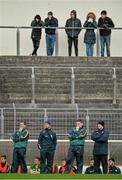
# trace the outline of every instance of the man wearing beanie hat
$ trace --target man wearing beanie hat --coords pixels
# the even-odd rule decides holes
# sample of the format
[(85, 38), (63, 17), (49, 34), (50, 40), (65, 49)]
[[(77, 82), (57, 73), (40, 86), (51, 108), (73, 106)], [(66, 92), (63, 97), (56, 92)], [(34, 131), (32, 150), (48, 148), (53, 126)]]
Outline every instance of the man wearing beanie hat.
[(38, 140), (38, 145), (40, 152), (40, 162), (41, 166), (40, 169), (40, 173), (52, 173), (52, 164), (53, 166), (54, 155), (56, 147), (57, 141), (56, 133), (51, 129), (51, 122), (49, 121), (45, 121), (44, 124), (44, 128), (40, 133)]
[[(54, 51), (54, 48), (56, 40), (56, 28), (54, 27), (58, 27), (58, 22), (57, 17), (56, 19), (53, 15), (53, 12), (48, 12), (48, 16), (45, 20), (45, 26), (47, 27), (49, 27), (45, 29), (46, 37), (46, 44), (47, 52), (47, 56), (52, 56)], [(49, 28), (50, 27), (52, 28)]]
[(97, 124), (97, 129), (92, 133), (91, 138), (95, 143), (94, 144), (93, 153), (94, 159), (94, 163), (95, 173), (96, 173), (100, 172), (98, 171), (100, 167), (100, 163), (102, 163), (102, 165), (103, 173), (106, 174), (108, 169), (108, 145), (109, 131), (105, 128), (104, 127), (104, 121), (99, 121)]

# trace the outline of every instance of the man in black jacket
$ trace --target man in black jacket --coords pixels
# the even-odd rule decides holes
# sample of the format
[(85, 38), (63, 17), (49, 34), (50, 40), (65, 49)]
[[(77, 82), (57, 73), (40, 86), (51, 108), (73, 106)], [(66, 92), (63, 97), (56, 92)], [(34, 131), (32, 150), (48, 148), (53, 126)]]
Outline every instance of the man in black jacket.
[(105, 49), (105, 45), (106, 47), (107, 56), (110, 56), (110, 49), (111, 33), (111, 29), (108, 28), (113, 28), (114, 26), (114, 24), (111, 18), (107, 17), (107, 12), (108, 11), (104, 10), (101, 12), (101, 16), (98, 21), (98, 27), (102, 28), (104, 29), (100, 29), (100, 34), (101, 50), (101, 56), (104, 56)]
[(121, 171), (119, 167), (115, 166), (115, 159), (114, 158), (110, 158), (109, 161), (109, 172), (107, 173), (112, 174), (121, 174)]
[[(81, 30), (81, 26), (82, 27), (80, 19), (77, 18), (77, 14), (75, 10), (72, 10), (70, 14), (71, 17), (67, 20), (65, 25), (66, 29), (65, 29), (68, 39), (68, 52), (70, 57), (72, 53), (72, 43), (74, 42), (75, 51), (75, 55), (78, 56), (78, 36)], [(68, 27), (72, 27), (72, 29), (70, 28), (69, 30)], [(75, 28), (78, 27), (78, 29)], [(76, 29), (73, 29), (74, 28)]]
[(92, 132), (91, 138), (94, 142), (95, 141), (93, 152), (94, 159), (94, 163), (95, 173), (98, 173), (98, 171), (100, 167), (100, 163), (102, 163), (102, 165), (103, 173), (106, 174), (108, 169), (108, 142), (109, 134), (108, 130), (104, 128), (104, 121), (100, 121), (99, 123), (98, 121), (97, 128), (93, 133)]
[[(90, 162), (90, 166), (86, 168), (85, 173), (86, 174), (94, 174), (95, 172), (94, 163), (94, 159), (91, 159)], [(98, 169), (98, 174), (102, 174), (101, 168)]]
[(55, 148), (56, 150), (57, 139), (56, 134), (51, 128), (51, 123), (48, 121), (47, 120), (44, 124), (44, 128), (40, 133), (38, 140), (38, 146), (40, 150), (40, 161), (41, 167), (40, 172), (43, 173), (52, 173), (52, 167), (54, 158)]
[[(37, 51), (39, 47), (40, 43), (41, 36), (42, 32), (42, 29), (38, 27), (43, 27), (44, 25), (43, 21), (41, 21), (41, 19), (40, 15), (36, 15), (34, 18), (34, 19), (31, 23), (31, 27), (34, 27), (32, 30), (31, 36), (33, 44), (33, 49), (34, 47), (32, 54), (33, 57), (34, 55), (37, 56)], [(39, 28), (34, 28), (37, 27)]]
[[(54, 27), (58, 27), (58, 20), (54, 17), (52, 12), (48, 12), (48, 16), (45, 20), (45, 26), (48, 27), (47, 29), (45, 29), (46, 37), (46, 44), (47, 52), (47, 56), (52, 56), (54, 51), (54, 48), (56, 40), (56, 28)], [(52, 28), (48, 28), (50, 27)]]

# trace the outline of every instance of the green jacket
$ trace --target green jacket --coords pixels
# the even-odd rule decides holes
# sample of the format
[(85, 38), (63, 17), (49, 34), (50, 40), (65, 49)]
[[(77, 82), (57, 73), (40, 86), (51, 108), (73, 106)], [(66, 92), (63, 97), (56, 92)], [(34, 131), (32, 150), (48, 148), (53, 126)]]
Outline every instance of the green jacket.
[(24, 127), (20, 133), (20, 131), (16, 131), (14, 135), (13, 134), (12, 139), (14, 144), (14, 148), (26, 148), (28, 143), (29, 135), (28, 130), (25, 128)]
[(32, 165), (30, 167), (30, 172), (32, 170), (33, 171), (40, 172), (40, 166)]
[(70, 145), (84, 145), (85, 143), (85, 138), (87, 134), (86, 129), (85, 128), (81, 128), (78, 130), (75, 129), (77, 128), (73, 128), (70, 132), (69, 135)]

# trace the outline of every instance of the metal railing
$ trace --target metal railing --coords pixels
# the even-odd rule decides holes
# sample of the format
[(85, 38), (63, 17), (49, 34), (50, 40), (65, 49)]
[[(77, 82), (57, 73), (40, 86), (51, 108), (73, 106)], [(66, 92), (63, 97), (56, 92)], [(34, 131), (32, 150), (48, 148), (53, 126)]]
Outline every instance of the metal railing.
[(18, 129), (19, 122), (22, 118), (26, 121), (28, 129), (30, 133), (30, 139), (37, 139), (40, 129), (44, 127), (43, 126), (44, 121), (49, 120), (52, 122), (52, 125), (56, 132), (58, 137), (58, 140), (67, 140), (67, 134), (72, 127), (74, 127), (75, 122), (77, 118), (81, 118), (84, 122), (84, 126), (86, 127), (87, 131), (87, 140), (91, 140), (91, 134), (94, 130), (96, 127), (97, 122), (104, 119), (106, 127), (109, 129), (110, 135), (110, 140), (112, 140), (117, 141), (122, 139), (122, 108), (118, 109), (112, 108), (105, 109), (99, 108), (100, 109), (92, 108), (79, 108), (77, 104), (76, 107), (68, 108), (29, 108), (25, 107), (25, 108), (22, 107), (20, 108), (13, 105), (13, 108), (1, 108), (0, 111), (0, 117), (1, 115), (0, 122), (0, 139), (10, 139), (11, 135)]
[[(38, 27), (22, 26), (0, 26), (0, 29), (16, 29), (16, 55), (19, 56), (20, 56), (20, 51), (21, 47), (20, 42), (20, 30), (23, 29), (56, 29), (56, 37), (55, 52), (55, 56), (58, 56), (59, 49), (58, 40), (58, 34), (59, 30), (66, 29), (82, 29), (80, 30), (85, 29), (85, 30), (88, 29), (95, 29), (97, 31), (96, 34), (96, 53), (98, 58), (100, 55), (100, 40), (99, 36), (100, 38), (99, 31), (100, 29), (104, 29), (102, 28), (98, 28), (100, 27), (94, 28), (89, 28), (81, 27), (83, 28), (77, 27)], [(121, 27), (117, 27), (115, 28), (109, 28), (107, 29), (118, 30), (122, 30), (122, 28)]]
[[(111, 71), (111, 73), (109, 75), (111, 79), (112, 87), (111, 91), (113, 92), (112, 94), (113, 104), (116, 105), (118, 97), (119, 97), (117, 93), (117, 89), (118, 85), (117, 83), (117, 79), (119, 76), (117, 78), (116, 72), (117, 71), (122, 69), (122, 67), (107, 67), (103, 66), (99, 67), (95, 66), (88, 67), (90, 66), (76, 67), (42, 67), (32, 66), (34, 67), (28, 66), (29, 67), (23, 66), (18, 67), (14, 66), (9, 67), (7, 66), (0, 66), (0, 71), (4, 69), (6, 69), (6, 74), (8, 69), (9, 70), (13, 71), (11, 70), (15, 69), (14, 70), (20, 69), (18, 70), (30, 70), (31, 75), (32, 76), (28, 78), (31, 78), (31, 94), (32, 92), (31, 99), (31, 103), (34, 105), (36, 102), (36, 76), (35, 71), (38, 69), (40, 69), (40, 73), (42, 69), (50, 69), (48, 70), (55, 69), (65, 69), (70, 70), (71, 75), (70, 73), (71, 82), (69, 95), (71, 98), (71, 104), (75, 105), (74, 104), (76, 103), (75, 98), (76, 100), (76, 92), (75, 92), (77, 87), (75, 81), (77, 80), (76, 78), (76, 74), (75, 70), (80, 69), (82, 70), (80, 71), (87, 70), (92, 70), (97, 72), (97, 70), (100, 70), (104, 72), (106, 70), (107, 72)], [(62, 83), (62, 87), (63, 89), (63, 85)], [(52, 78), (50, 77), (49, 77), (50, 79)], [(21, 78), (20, 76), (19, 78)], [(14, 101), (13, 103), (15, 103)], [(16, 80), (16, 77), (15, 78)], [(41, 86), (40, 87), (41, 89)]]

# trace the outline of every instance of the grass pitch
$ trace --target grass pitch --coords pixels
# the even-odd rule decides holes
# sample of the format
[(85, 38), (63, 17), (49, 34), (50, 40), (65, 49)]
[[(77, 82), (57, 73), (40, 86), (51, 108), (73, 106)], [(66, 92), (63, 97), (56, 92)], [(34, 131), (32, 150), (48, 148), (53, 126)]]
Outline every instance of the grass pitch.
[(120, 179), (122, 180), (122, 175), (80, 175), (76, 174), (72, 175), (67, 174), (61, 175), (63, 174), (43, 174), (35, 175), (23, 174), (17, 175), (19, 174), (0, 174), (0, 179), (8, 180), (11, 179), (16, 180), (20, 179), (27, 180), (25, 179), (38, 180), (38, 179), (43, 180), (48, 179), (53, 180), (60, 179), (58, 180), (63, 180), (67, 179), (74, 180), (78, 179), (83, 180), (91, 180), (89, 179), (95, 180), (93, 179), (102, 180), (100, 179), (109, 180), (107, 179), (111, 180), (115, 179), (116, 180), (120, 180)]

